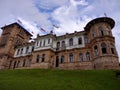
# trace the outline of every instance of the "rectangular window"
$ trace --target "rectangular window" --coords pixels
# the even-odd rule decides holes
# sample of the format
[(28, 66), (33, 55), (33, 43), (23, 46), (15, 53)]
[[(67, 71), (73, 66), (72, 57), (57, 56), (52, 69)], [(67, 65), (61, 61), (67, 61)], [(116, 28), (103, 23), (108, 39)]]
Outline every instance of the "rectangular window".
[(48, 39), (48, 44), (50, 44), (50, 39)]
[(26, 48), (26, 52), (25, 53), (27, 54), (29, 50), (29, 46), (27, 47)]
[(45, 41), (44, 39), (43, 46), (45, 46)]
[(8, 36), (5, 36), (1, 37), (0, 47), (1, 46), (5, 46), (6, 42), (7, 42)]

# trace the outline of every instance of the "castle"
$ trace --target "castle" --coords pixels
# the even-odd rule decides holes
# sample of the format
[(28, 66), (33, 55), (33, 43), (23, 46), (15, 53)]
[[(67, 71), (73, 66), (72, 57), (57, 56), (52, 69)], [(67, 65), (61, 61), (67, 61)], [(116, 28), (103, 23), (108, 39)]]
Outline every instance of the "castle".
[(29, 42), (30, 39), (32, 35), (25, 29), (20, 25), (17, 23), (13, 23), (9, 25), (5, 26), (1, 28), (3, 30), (2, 34), (0, 38), (0, 69), (9, 69), (30, 68), (49, 68), (70, 69), (113, 69), (119, 66), (118, 56), (117, 51), (115, 45), (115, 39), (112, 34), (112, 31), (111, 31), (115, 24), (115, 22), (112, 18), (106, 17), (100, 17), (98, 18), (91, 20), (93, 21), (88, 22), (83, 31), (78, 32), (76, 31), (73, 33), (67, 33), (64, 35), (58, 36), (54, 35), (52, 31), (49, 34), (40, 36), (41, 35), (37, 35), (37, 36), (34, 40), (34, 42)]

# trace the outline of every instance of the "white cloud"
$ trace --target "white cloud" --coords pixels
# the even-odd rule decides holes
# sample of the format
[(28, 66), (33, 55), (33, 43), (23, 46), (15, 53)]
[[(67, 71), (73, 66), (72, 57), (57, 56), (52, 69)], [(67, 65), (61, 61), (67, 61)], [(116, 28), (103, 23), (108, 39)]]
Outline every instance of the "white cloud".
[(81, 6), (85, 6), (89, 3), (85, 2), (85, 0), (79, 0), (73, 1), (75, 0), (70, 0), (69, 5), (64, 5), (60, 7), (55, 10), (54, 11), (52, 14), (52, 18), (58, 22), (59, 22), (59, 29), (56, 29), (55, 27), (54, 31), (59, 35), (59, 34), (63, 34), (67, 32), (67, 33), (71, 33), (75, 31), (82, 31), (87, 23), (89, 23), (87, 22), (93, 18), (86, 16), (88, 15), (83, 15), (81, 16), (79, 12), (78, 6), (81, 5)]
[(83, 6), (88, 5), (88, 1), (87, 3), (86, 0), (70, 0), (70, 1), (73, 6), (82, 5)]
[[(9, 24), (16, 21), (18, 17), (21, 18), (29, 23), (30, 22), (35, 23), (42, 27), (45, 27), (46, 31), (47, 30), (50, 28), (51, 24), (51, 23), (48, 18), (50, 17), (49, 14), (40, 12), (38, 8), (35, 6), (33, 1), (31, 0), (1, 0), (0, 3), (1, 1), (0, 6), (0, 10), (1, 12), (0, 17), (1, 23), (0, 21), (0, 26), (4, 26), (5, 24)], [(35, 28), (34, 29), (35, 31)]]

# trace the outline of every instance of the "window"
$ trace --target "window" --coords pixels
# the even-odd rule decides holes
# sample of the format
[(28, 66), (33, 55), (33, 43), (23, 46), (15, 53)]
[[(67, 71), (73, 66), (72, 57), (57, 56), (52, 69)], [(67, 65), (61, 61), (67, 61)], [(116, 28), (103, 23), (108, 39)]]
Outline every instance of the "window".
[(90, 53), (88, 51), (86, 54), (86, 60), (89, 61), (90, 61)]
[(79, 55), (79, 61), (83, 61), (83, 54), (81, 52)]
[(106, 46), (106, 44), (104, 43), (102, 43), (101, 46), (102, 53), (105, 54), (107, 53)]
[(45, 46), (45, 41), (44, 39), (43, 46)]
[(50, 39), (48, 39), (48, 44), (50, 44)]
[(114, 45), (112, 44), (110, 44), (111, 53), (114, 54)]
[(39, 63), (39, 60), (40, 56), (38, 54), (36, 57), (36, 63)]
[(45, 54), (43, 54), (42, 57), (42, 62), (46, 61), (45, 60)]
[(74, 61), (74, 57), (72, 53), (70, 53), (69, 56), (69, 61), (72, 62)]
[(25, 67), (26, 59), (24, 59), (23, 62), (23, 67)]
[(20, 50), (19, 48), (17, 51), (17, 56), (19, 54)]
[(62, 41), (62, 48), (65, 48), (65, 41)]
[(106, 27), (107, 35), (110, 35), (111, 33), (110, 29), (111, 30), (112, 29), (108, 26)]
[(39, 43), (39, 42), (38, 40), (36, 43), (37, 47)]
[(57, 42), (57, 50), (59, 50), (60, 46), (60, 42)]
[(18, 61), (17, 65), (17, 69), (19, 67), (20, 61)]
[(40, 46), (39, 44), (40, 48), (42, 44), (42, 41), (40, 41)]
[(25, 52), (27, 55), (29, 48), (29, 46), (26, 47), (26, 52)]
[(69, 40), (69, 46), (73, 46), (73, 38), (72, 38), (70, 39)]
[(0, 44), (1, 48), (3, 45), (4, 47), (6, 43), (8, 38), (8, 35), (4, 36), (3, 37), (2, 35)]
[(89, 40), (87, 36), (85, 36), (85, 44), (88, 44), (89, 42)]
[(32, 53), (34, 50), (34, 46), (32, 46)]
[(21, 54), (23, 54), (23, 47), (21, 50)]
[(79, 45), (82, 44), (82, 38), (80, 38), (82, 37), (78, 38), (78, 43)]
[(94, 50), (95, 56), (98, 55), (98, 48), (96, 44), (94, 47)]
[(99, 35), (102, 36), (104, 35), (103, 30), (103, 28), (101, 27), (98, 28), (99, 32)]
[(96, 37), (96, 34), (94, 30), (92, 30), (92, 36), (93, 38)]
[(61, 59), (61, 63), (64, 63), (64, 56), (62, 54)]

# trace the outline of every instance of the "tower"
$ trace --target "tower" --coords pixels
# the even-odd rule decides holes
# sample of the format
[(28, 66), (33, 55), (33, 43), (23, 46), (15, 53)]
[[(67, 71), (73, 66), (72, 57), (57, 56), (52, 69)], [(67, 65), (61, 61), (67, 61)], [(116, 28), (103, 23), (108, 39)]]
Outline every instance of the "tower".
[(93, 61), (94, 67), (94, 68), (99, 69), (108, 69), (117, 67), (119, 64), (118, 60), (118, 56), (115, 45), (115, 39), (113, 35), (112, 36), (112, 31), (111, 31), (113, 28), (115, 24), (115, 22), (112, 18), (106, 17), (100, 17), (102, 18), (97, 18), (91, 21), (86, 25), (85, 30), (88, 34), (89, 40), (90, 38), (91, 56)]
[(0, 69), (4, 69), (9, 67), (8, 65), (11, 63), (9, 62), (13, 60), (13, 56), (15, 51), (16, 46), (21, 45), (29, 41), (29, 40), (32, 35), (20, 25), (18, 23), (15, 23), (8, 25), (1, 28), (3, 30), (0, 40)]

